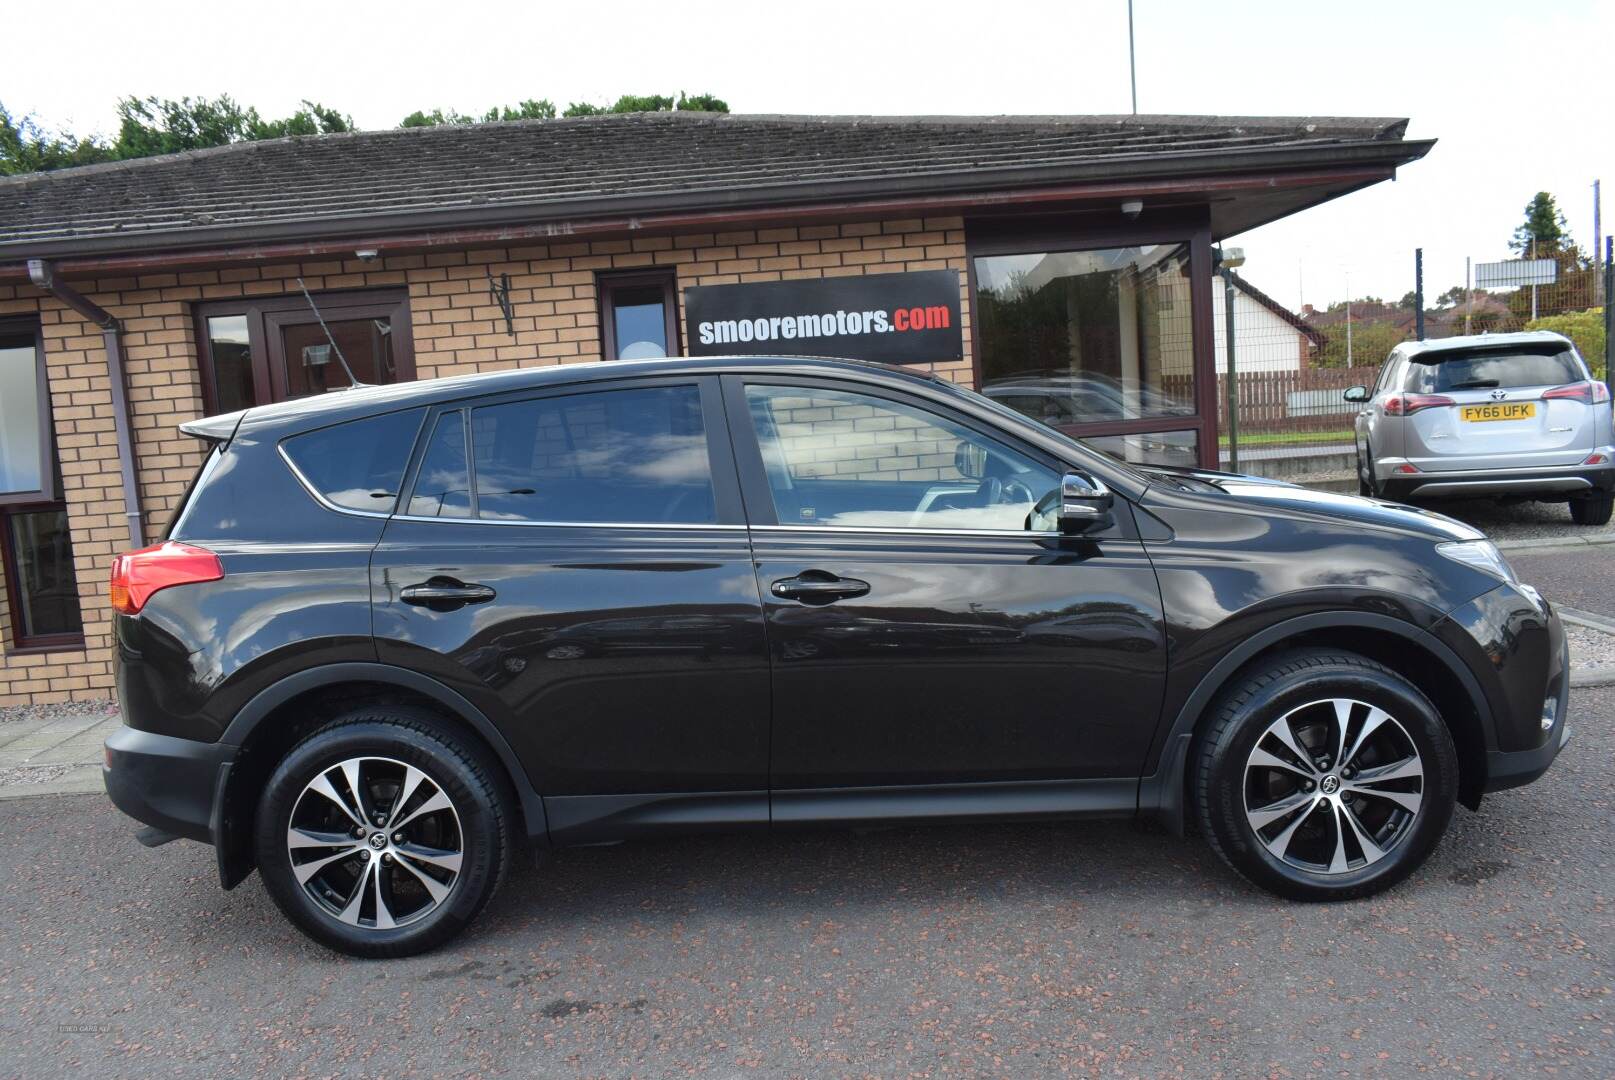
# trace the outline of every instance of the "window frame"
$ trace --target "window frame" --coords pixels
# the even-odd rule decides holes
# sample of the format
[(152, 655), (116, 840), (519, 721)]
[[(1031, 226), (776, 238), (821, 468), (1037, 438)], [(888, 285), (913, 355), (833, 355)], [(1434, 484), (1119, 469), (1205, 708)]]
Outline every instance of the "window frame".
[(454, 527), (619, 529), (692, 531), (745, 529), (747, 525), (737, 470), (718, 379), (716, 375), (688, 374), (653, 377), (630, 377), (569, 382), (539, 389), (530, 387), (502, 393), (440, 402), (428, 411), (404, 476), (398, 507), (407, 508), (414, 497), (424, 459), (439, 418), (446, 412), (464, 411), (468, 478), (473, 494), (473, 516), (477, 510), (476, 490), (475, 443), (471, 413), (477, 408), (557, 397), (671, 386), (697, 387), (714, 499), (714, 523), (695, 523), (533, 520), (488, 519), (475, 516), (455, 518), (412, 515), (395, 511), (393, 519)]
[[(81, 629), (75, 633), (28, 635), (22, 632), (22, 618), (18, 600), (21, 595), (21, 581), (13, 540), (13, 517), (28, 513), (60, 512), (66, 517), (69, 531), (69, 548), (71, 553), (71, 520), (64, 502), (56, 502), (26, 506), (0, 506), (0, 553), (7, 603), (7, 631), (10, 644), (6, 650), (8, 655), (73, 651), (82, 651), (85, 646), (82, 599), (78, 598)], [(75, 582), (78, 573), (75, 560)]]
[(677, 275), (673, 268), (655, 270), (601, 273), (596, 275), (597, 310), (601, 328), (602, 359), (611, 362), (618, 361), (614, 314), (615, 310), (615, 293), (622, 289), (660, 286), (663, 291), (665, 333), (669, 348), (667, 357), (684, 356), (679, 324)]
[[(316, 323), (313, 312), (302, 295), (272, 294), (209, 301), (192, 306), (205, 414), (220, 413), (214, 367), (207, 324), (210, 318), (238, 316), (246, 318), (252, 363), (253, 387), (258, 406), (286, 400), (287, 380), (282, 332), (288, 326)], [(329, 322), (355, 318), (388, 318), (397, 384), (416, 379), (408, 289), (388, 288), (332, 291), (312, 294), (321, 315)]]
[(41, 476), (41, 488), (14, 492), (0, 492), (0, 509), (61, 502), (62, 495), (58, 481), (59, 465), (52, 415), (50, 388), (41, 324), (36, 318), (0, 319), (0, 338), (33, 338), (38, 392), (36, 405), (38, 412)]
[(1175, 212), (1168, 210), (1155, 215), (1155, 223), (1145, 226), (1092, 214), (1050, 218), (1008, 219), (970, 219), (966, 221), (966, 277), (971, 313), (970, 356), (974, 386), (980, 390), (983, 374), (983, 342), (980, 330), (976, 262), (980, 257), (1097, 250), (1158, 244), (1184, 244), (1188, 252), (1194, 412), (1187, 416), (1165, 416), (1060, 426), (1055, 429), (1077, 440), (1093, 436), (1165, 434), (1195, 430), (1201, 467), (1220, 469), (1219, 409), (1211, 287), (1213, 278), (1209, 210)]
[(962, 529), (957, 527), (783, 523), (779, 521), (766, 466), (745, 393), (747, 386), (779, 386), (810, 390), (831, 390), (884, 399), (920, 411), (935, 414), (955, 425), (1007, 448), (1061, 476), (1074, 467), (1070, 462), (1030, 444), (1008, 431), (941, 403), (878, 384), (760, 372), (754, 375), (722, 375), (724, 397), (746, 510), (752, 528), (793, 532), (919, 535), (988, 538), (1018, 538), (1044, 544), (1072, 539), (1056, 531)]

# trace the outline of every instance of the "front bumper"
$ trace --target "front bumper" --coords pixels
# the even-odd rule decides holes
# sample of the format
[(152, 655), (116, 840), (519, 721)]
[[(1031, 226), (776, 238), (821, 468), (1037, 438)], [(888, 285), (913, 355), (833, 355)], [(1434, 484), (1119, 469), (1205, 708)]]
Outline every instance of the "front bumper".
[(1541, 745), (1531, 749), (1517, 750), (1488, 750), (1486, 792), (1494, 792), (1529, 784), (1544, 775), (1571, 737), (1567, 714), (1568, 710), (1570, 671), (1569, 651), (1559, 618), (1555, 612), (1550, 618), (1550, 628), (1558, 640), (1556, 669), (1550, 671), (1544, 713), (1547, 717), (1547, 702), (1552, 701), (1551, 724)]
[(212, 843), (217, 832), (216, 807), (237, 748), (223, 743), (205, 743), (122, 727), (106, 740), (103, 780), (110, 799), (121, 811), (141, 822), (181, 837)]
[(1558, 501), (1615, 490), (1615, 465), (1472, 470), (1454, 471), (1423, 471), (1412, 474), (1394, 473), (1397, 461), (1376, 463), (1377, 483), (1383, 496), (1392, 500), (1515, 496)]

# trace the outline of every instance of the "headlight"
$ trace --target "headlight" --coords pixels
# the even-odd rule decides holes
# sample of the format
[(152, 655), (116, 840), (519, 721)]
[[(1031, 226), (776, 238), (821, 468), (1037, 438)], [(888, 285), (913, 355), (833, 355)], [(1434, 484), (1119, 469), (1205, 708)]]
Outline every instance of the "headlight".
[(1488, 540), (1471, 540), (1438, 544), (1435, 549), (1445, 557), (1464, 564), (1495, 577), (1504, 582), (1518, 586), (1519, 582), (1513, 570), (1495, 544)]

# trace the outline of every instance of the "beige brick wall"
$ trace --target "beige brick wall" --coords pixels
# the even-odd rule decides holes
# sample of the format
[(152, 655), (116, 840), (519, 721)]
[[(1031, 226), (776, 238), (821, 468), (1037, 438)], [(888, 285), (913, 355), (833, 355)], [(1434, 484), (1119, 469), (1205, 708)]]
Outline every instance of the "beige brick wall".
[[(963, 220), (950, 217), (593, 239), (463, 252), (438, 252), (392, 256), (370, 263), (342, 259), (77, 281), (73, 284), (124, 322), (129, 391), (147, 536), (159, 535), (200, 461), (198, 446), (175, 428), (203, 411), (192, 305), (231, 297), (292, 294), (301, 275), (312, 291), (358, 288), (408, 287), (418, 378), (602, 359), (596, 275), (605, 271), (673, 267), (681, 290), (690, 286), (942, 269), (959, 271), (966, 359), (926, 365), (945, 377), (968, 383), (971, 318), (966, 291)], [(105, 352), (100, 331), (61, 303), (26, 285), (0, 285), (0, 315), (37, 313), (43, 326), (53, 412), (85, 626), (83, 651), (19, 654), (11, 650), (7, 601), (0, 587), (0, 705), (109, 697), (112, 691), (110, 620), (103, 593), (111, 557), (128, 545)], [(488, 274), (509, 273), (515, 319), (511, 335), (486, 285)]]

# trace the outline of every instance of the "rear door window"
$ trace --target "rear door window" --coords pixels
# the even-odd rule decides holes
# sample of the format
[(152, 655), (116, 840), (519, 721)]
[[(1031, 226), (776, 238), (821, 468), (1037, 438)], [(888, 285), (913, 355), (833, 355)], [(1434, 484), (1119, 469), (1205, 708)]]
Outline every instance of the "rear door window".
[(681, 384), (568, 394), (482, 406), (471, 411), (475, 517), (488, 520), (570, 523), (640, 523), (707, 524), (717, 522), (711, 466), (698, 386)]
[(1568, 350), (1527, 351), (1514, 349), (1427, 355), (1414, 359), (1407, 376), (1406, 390), (1419, 393), (1443, 393), (1453, 391), (1562, 385), (1587, 378), (1574, 354)]
[(355, 420), (289, 438), (280, 447), (307, 487), (329, 503), (341, 509), (390, 514), (396, 505), (400, 484), (424, 414), (423, 408)]

